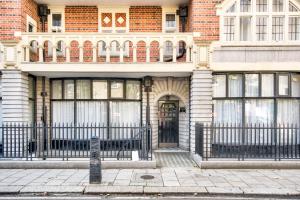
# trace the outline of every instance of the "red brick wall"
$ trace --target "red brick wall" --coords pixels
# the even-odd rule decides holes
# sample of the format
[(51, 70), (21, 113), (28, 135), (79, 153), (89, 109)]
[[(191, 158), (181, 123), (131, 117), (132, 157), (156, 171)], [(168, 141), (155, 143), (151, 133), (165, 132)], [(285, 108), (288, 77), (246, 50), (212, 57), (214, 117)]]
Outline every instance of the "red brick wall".
[(14, 37), (14, 32), (17, 31), (21, 31), (21, 0), (1, 0), (0, 3), (0, 40), (9, 40), (20, 39)]
[(65, 9), (65, 32), (98, 32), (98, 8), (95, 6), (66, 6)]
[(130, 23), (130, 28), (129, 26), (130, 32), (161, 32), (162, 30), (162, 8), (159, 6), (131, 6), (129, 10), (130, 16), (129, 15)]
[(217, 40), (219, 40), (219, 18), (216, 14), (216, 5), (222, 2), (224, 0), (190, 0), (189, 7), (189, 31), (194, 32), (199, 32), (201, 33), (201, 37), (195, 39), (199, 42), (207, 42)]
[(22, 32), (26, 32), (27, 24), (27, 15), (28, 15), (34, 19), (37, 23), (37, 31), (40, 31), (41, 26), (40, 19), (38, 15), (38, 8), (37, 3), (36, 3), (32, 0), (22, 0)]

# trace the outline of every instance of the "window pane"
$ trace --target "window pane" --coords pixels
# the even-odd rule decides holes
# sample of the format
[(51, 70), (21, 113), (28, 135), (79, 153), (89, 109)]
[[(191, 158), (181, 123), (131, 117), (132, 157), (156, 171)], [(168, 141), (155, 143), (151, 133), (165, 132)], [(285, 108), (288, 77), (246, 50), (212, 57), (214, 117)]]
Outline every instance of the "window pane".
[(61, 26), (61, 14), (52, 14), (52, 26)]
[(293, 75), (292, 76), (292, 81), (291, 79), (292, 85), (291, 83), (292, 87), (292, 96), (295, 97), (300, 97), (300, 76), (298, 73), (297, 75), (295, 74)]
[(273, 12), (282, 12), (283, 10), (283, 0), (273, 0)]
[(238, 100), (217, 100), (215, 101), (214, 102), (214, 122), (219, 123), (242, 123), (242, 101)]
[(255, 97), (259, 96), (259, 78), (258, 74), (246, 74), (245, 77), (245, 84), (246, 86), (245, 91), (245, 95), (249, 97)]
[(289, 91), (289, 80), (288, 75), (279, 75), (278, 78), (279, 90), (278, 94), (281, 95), (287, 95), (289, 94), (288, 89)]
[(95, 123), (98, 125), (106, 125), (107, 123), (107, 102), (103, 101), (77, 101), (77, 122), (80, 123)]
[(126, 98), (129, 99), (140, 99), (140, 81), (126, 81)]
[(65, 80), (64, 83), (64, 98), (67, 99), (74, 99), (74, 81), (72, 80)]
[(76, 88), (77, 95), (76, 98), (79, 99), (91, 99), (91, 93), (90, 86), (91, 88), (90, 81), (88, 80), (77, 80), (76, 85), (77, 83)]
[(166, 14), (166, 27), (176, 27), (176, 25), (175, 14)]
[(53, 81), (52, 82), (52, 98), (55, 99), (62, 99), (62, 81), (60, 80), (55, 80)]
[(268, 0), (256, 0), (256, 11), (259, 12), (267, 12), (268, 10)]
[(292, 40), (300, 40), (300, 17), (290, 17), (289, 20), (289, 39)]
[(225, 97), (226, 95), (226, 75), (214, 75), (213, 78), (213, 96), (216, 97)]
[(140, 124), (140, 113), (141, 111), (140, 102), (110, 102), (110, 122), (114, 124), (114, 123), (119, 124), (125, 124), (129, 123)]
[(123, 83), (124, 85), (123, 81), (114, 81), (112, 82), (111, 83), (111, 98), (122, 98), (124, 97), (123, 92)]
[(296, 124), (300, 125), (300, 117), (299, 113), (300, 107), (300, 101), (298, 100), (278, 100), (278, 106), (277, 111), (278, 115), (277, 116), (277, 122), (281, 124)]
[(93, 98), (96, 99), (107, 99), (107, 81), (97, 80), (98, 81), (93, 81)]
[(263, 41), (267, 40), (267, 25), (268, 17), (262, 16), (257, 16), (256, 21), (256, 36), (258, 41)]
[(243, 41), (247, 41), (251, 40), (251, 17), (241, 17), (240, 20), (240, 40)]
[(284, 23), (284, 17), (273, 17), (272, 20), (272, 39), (275, 41), (279, 41), (283, 40), (283, 37), (284, 33), (283, 35)]
[(261, 84), (262, 96), (265, 97), (269, 97), (274, 96), (274, 75), (272, 74), (262, 74), (261, 77)]
[(243, 12), (250, 12), (251, 10), (251, 0), (240, 0), (240, 11)]
[(228, 91), (229, 89), (228, 93), (229, 97), (242, 97), (242, 90), (243, 92), (242, 88), (243, 86), (242, 82), (243, 78), (242, 80), (242, 75), (229, 75), (228, 78)]
[(247, 100), (245, 103), (245, 119), (246, 123), (272, 123), (274, 119), (274, 101), (272, 100)]
[(52, 104), (52, 110), (53, 108), (52, 117), (52, 122), (55, 123), (73, 123), (74, 121), (74, 102), (70, 101), (53, 101)]
[(226, 41), (233, 41), (235, 37), (234, 38), (235, 30), (234, 32), (235, 28), (235, 18), (233, 17), (225, 17), (224, 20), (224, 36)]

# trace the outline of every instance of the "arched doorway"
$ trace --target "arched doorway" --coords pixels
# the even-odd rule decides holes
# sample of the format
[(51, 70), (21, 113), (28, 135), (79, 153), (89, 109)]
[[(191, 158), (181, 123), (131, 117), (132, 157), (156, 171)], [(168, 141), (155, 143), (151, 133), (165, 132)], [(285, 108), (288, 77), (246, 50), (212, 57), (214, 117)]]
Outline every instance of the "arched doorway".
[(179, 99), (175, 96), (165, 96), (161, 98), (160, 98), (158, 102), (158, 144), (160, 148), (171, 147), (178, 147), (179, 145)]

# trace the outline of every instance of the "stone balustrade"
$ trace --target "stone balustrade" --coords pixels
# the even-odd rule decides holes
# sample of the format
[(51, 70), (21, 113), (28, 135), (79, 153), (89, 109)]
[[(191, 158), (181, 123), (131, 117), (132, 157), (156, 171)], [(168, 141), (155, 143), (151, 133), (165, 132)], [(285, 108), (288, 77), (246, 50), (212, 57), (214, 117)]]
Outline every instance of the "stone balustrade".
[(167, 62), (180, 62), (193, 63), (194, 61), (195, 55), (193, 39), (193, 33), (108, 33), (110, 34), (102, 33), (22, 33), (22, 37), (21, 46), (22, 50), (21, 63), (45, 63), (49, 62), (54, 63), (138, 63), (147, 62), (145, 63), (158, 62), (162, 63)]

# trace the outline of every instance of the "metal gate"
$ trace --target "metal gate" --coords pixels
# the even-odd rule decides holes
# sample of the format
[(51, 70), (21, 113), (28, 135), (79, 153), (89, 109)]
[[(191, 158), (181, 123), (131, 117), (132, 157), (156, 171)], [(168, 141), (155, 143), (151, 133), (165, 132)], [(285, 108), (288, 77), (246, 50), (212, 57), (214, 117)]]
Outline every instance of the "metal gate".
[(159, 104), (159, 125), (158, 129), (159, 133), (159, 147), (177, 147), (178, 145), (179, 136), (178, 132), (178, 106), (179, 102), (177, 101), (160, 101)]

